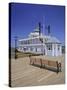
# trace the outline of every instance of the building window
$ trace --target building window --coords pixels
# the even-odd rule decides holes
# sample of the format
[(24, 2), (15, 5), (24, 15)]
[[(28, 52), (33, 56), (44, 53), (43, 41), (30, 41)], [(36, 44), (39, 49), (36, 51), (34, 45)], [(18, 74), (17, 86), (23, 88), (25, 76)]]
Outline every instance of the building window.
[(33, 48), (31, 46), (30, 50), (33, 51)]
[(51, 50), (50, 46), (48, 49), (49, 50)]
[(36, 47), (36, 51), (37, 53), (37, 49)]
[(60, 45), (58, 45), (58, 52), (60, 48)]
[(32, 44), (35, 44), (35, 39), (33, 39), (31, 40)]
[(32, 44), (32, 39), (30, 39), (29, 42), (29, 44)]
[(23, 41), (20, 42), (22, 46), (23, 42)]
[(30, 44), (30, 40), (28, 40), (27, 43)]
[(52, 50), (52, 44), (47, 44), (47, 48), (48, 50)]

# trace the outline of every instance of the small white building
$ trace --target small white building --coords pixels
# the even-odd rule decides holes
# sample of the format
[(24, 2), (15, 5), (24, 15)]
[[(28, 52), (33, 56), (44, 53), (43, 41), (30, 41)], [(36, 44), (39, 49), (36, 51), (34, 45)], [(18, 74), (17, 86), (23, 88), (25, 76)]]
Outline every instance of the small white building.
[(19, 45), (17, 46), (19, 46), (18, 50), (22, 52), (29, 52), (39, 54), (47, 55), (54, 56), (58, 56), (62, 55), (62, 48), (61, 43), (56, 37), (52, 36), (48, 35), (50, 36), (44, 35), (41, 33), (41, 35), (39, 35), (39, 30), (37, 29), (35, 29), (35, 31), (29, 34), (28, 38), (23, 39), (19, 40)]

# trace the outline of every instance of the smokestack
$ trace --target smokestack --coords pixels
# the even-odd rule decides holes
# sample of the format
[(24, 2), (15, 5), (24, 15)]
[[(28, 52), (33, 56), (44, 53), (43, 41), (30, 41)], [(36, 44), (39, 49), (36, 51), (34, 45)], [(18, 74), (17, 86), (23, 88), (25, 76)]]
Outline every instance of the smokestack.
[(39, 23), (39, 37), (41, 34), (41, 23), (39, 21), (38, 25)]
[(48, 34), (49, 36), (51, 32), (50, 31), (50, 25), (48, 25)]

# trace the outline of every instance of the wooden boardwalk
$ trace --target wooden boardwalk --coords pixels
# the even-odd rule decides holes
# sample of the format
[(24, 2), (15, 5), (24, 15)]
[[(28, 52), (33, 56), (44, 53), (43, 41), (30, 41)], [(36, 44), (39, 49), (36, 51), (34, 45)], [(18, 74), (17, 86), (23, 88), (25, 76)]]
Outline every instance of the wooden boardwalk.
[(64, 56), (60, 57), (58, 57), (58, 59), (62, 59), (62, 72), (59, 72), (57, 75), (57, 73), (46, 69), (42, 69), (38, 67), (31, 65), (30, 66), (30, 61), (29, 57), (21, 58), (16, 60), (14, 59), (11, 60), (11, 74), (12, 72), (11, 77), (12, 78), (11, 81), (13, 87), (17, 86), (15, 87), (20, 86), (29, 86), (44, 85), (49, 85), (60, 84), (64, 84), (65, 80), (65, 76), (64, 72), (65, 74), (64, 65)]

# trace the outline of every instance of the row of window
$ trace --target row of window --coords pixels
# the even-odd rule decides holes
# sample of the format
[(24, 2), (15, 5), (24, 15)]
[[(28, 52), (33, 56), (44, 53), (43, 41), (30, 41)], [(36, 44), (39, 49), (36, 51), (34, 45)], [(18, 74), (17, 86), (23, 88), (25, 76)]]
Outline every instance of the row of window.
[(42, 43), (40, 39), (38, 38), (34, 39), (32, 39), (24, 41), (22, 41), (19, 43), (23, 45), (24, 44), (34, 44), (38, 43), (41, 44)]
[[(32, 48), (34, 47), (27, 48), (29, 47), (23, 47), (25, 48), (20, 47), (20, 50), (27, 51), (36, 51), (34, 52), (42, 51), (42, 49), (38, 48)], [(39, 49), (39, 50), (38, 51), (38, 49)]]
[[(22, 45), (25, 44), (42, 44), (43, 42), (43, 38), (36, 38), (34, 39), (33, 39), (22, 41), (18, 42)], [(49, 49), (52, 49), (52, 45), (49, 44), (46, 46), (51, 48)], [(47, 40), (48, 39), (45, 39), (45, 43)], [(58, 47), (59, 47), (59, 46), (58, 45)]]
[[(25, 51), (30, 49), (32, 52), (34, 48), (32, 47), (28, 48), (29, 47), (24, 47), (23, 50)], [(52, 44), (47, 44), (47, 50), (52, 50)], [(60, 45), (58, 45), (58, 50), (60, 50)], [(35, 48), (36, 50), (35, 51), (37, 52), (37, 48)], [(22, 48), (23, 47), (19, 48), (22, 49)]]

